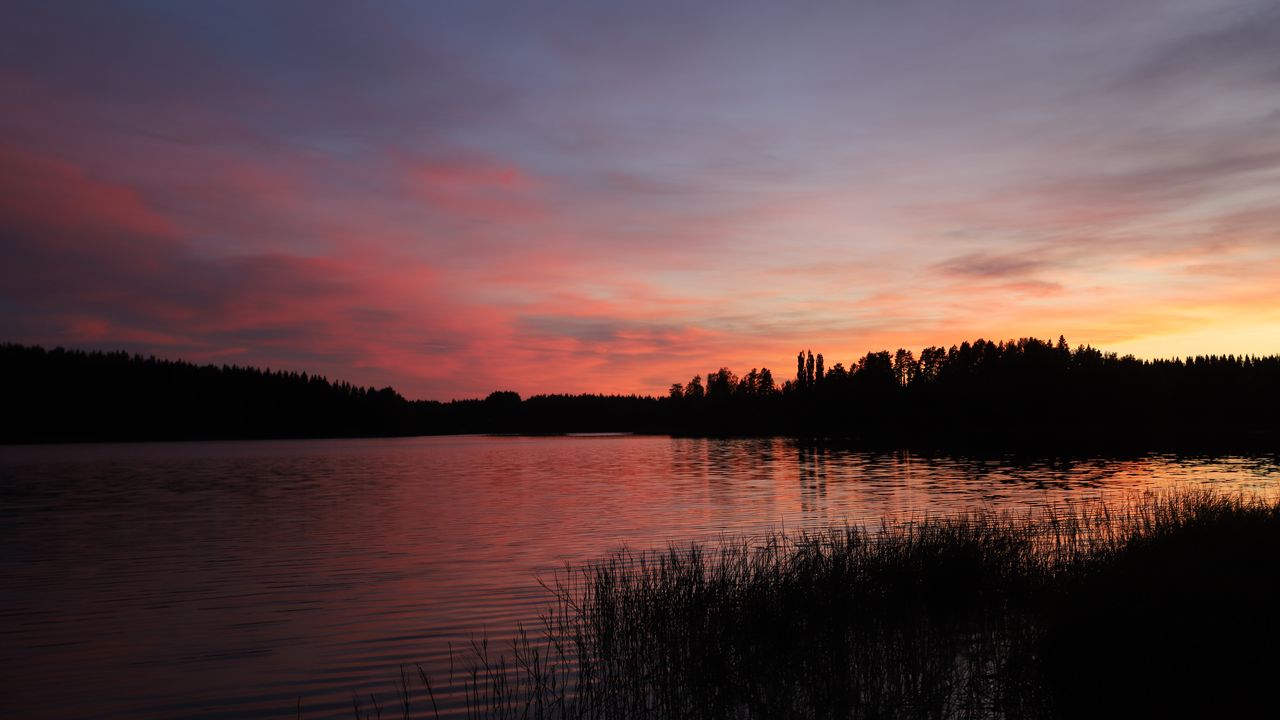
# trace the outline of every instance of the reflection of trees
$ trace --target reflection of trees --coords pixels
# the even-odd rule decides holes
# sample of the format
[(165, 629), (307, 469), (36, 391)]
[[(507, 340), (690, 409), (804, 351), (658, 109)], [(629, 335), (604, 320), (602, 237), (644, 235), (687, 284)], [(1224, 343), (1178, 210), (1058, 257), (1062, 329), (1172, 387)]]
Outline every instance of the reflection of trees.
[(827, 508), (827, 466), (826, 447), (798, 442), (796, 446), (798, 476), (800, 488), (801, 511), (806, 515), (817, 514), (825, 515)]

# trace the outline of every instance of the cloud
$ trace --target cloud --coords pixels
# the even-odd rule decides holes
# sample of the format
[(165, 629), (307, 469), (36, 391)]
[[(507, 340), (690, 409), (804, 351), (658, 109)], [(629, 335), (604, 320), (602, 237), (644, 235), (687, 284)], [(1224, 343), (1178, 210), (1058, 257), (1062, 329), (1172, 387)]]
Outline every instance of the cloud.
[(1280, 10), (1270, 3), (1245, 3), (1219, 12), (1207, 18), (1209, 26), (1165, 42), (1123, 79), (1119, 86), (1132, 91), (1176, 91), (1198, 81), (1224, 82), (1234, 77), (1239, 82), (1264, 85), (1280, 81)]
[(965, 277), (982, 278), (1005, 278), (1009, 277), (1020, 278), (1037, 272), (1046, 268), (1049, 264), (1043, 259), (1032, 258), (1025, 255), (1002, 255), (978, 252), (952, 258), (937, 265), (939, 269), (946, 273)]
[(701, 332), (695, 329), (675, 322), (650, 321), (628, 318), (617, 312), (606, 316), (543, 315), (522, 315), (515, 318), (517, 334), (532, 342), (570, 342), (572, 347), (585, 352), (608, 354), (687, 354), (692, 343), (696, 343)]
[(112, 347), (318, 371), (363, 383), (394, 384), (412, 398), (482, 395), (499, 386), (530, 392), (606, 390), (651, 392), (710, 367), (786, 366), (799, 345), (847, 362), (867, 350), (957, 341), (966, 337), (1065, 333), (1075, 341), (1124, 341), (1243, 316), (1260, 322), (1258, 346), (1280, 351), (1258, 306), (1273, 301), (1280, 176), (1275, 8), (1256, 2), (1209, 9), (1155, 2), (1076, 4), (1067, 9), (985, 0), (968, 6), (854, 4), (796, 12), (769, 6), (386, 4), (227, 3), (216, 14), (196, 5), (16, 3), (0, 36), (0, 332), (5, 340)]
[(514, 222), (525, 222), (545, 219), (548, 214), (540, 198), (540, 182), (518, 166), (475, 157), (455, 157), (438, 160), (405, 159), (403, 177), (409, 192), (423, 201), (428, 212), (444, 214), (452, 218), (493, 225)]
[(199, 255), (179, 236), (181, 231), (127, 188), (98, 181), (76, 166), (23, 152), (1, 152), (0, 188), (26, 188), (39, 193), (40, 203), (19, 192), (6, 192), (0, 210), (0, 239), (7, 262), (2, 272), (4, 303), (23, 311), (4, 315), (2, 331), (10, 338), (55, 344), (69, 342), (126, 343), (134, 349), (183, 354), (194, 359), (218, 355), (224, 347), (247, 347), (246, 356), (277, 364), (281, 354), (320, 364), (325, 372), (341, 371), (344, 362), (379, 367), (379, 355), (396, 343), (405, 323), (418, 333), (458, 347), (467, 330), (461, 318), (451, 318), (433, 295), (438, 291), (430, 272), (372, 258), (310, 257), (276, 251), (217, 257)]
[(20, 227), (47, 226), (65, 236), (102, 226), (132, 235), (153, 238), (172, 236), (176, 231), (174, 225), (166, 218), (149, 207), (135, 190), (94, 181), (83, 169), (71, 163), (12, 146), (0, 146), (0, 208), (9, 222)]

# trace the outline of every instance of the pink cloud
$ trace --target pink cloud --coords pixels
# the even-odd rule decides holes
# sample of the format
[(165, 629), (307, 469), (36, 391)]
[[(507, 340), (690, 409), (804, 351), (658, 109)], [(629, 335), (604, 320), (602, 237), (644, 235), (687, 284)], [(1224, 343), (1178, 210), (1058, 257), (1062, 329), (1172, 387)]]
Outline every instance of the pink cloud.
[(1169, 216), (1171, 199), (1151, 184), (1162, 177), (1178, 183), (1177, 201), (1190, 199), (1193, 176), (1178, 169), (1104, 185), (1051, 180), (990, 195), (990, 187), (952, 188), (916, 208), (890, 181), (782, 186), (725, 183), (725, 190), (628, 180), (586, 189), (508, 157), (444, 147), (408, 152), (371, 144), (354, 156), (268, 140), (230, 117), (198, 107), (179, 113), (165, 138), (97, 129), (72, 142), (31, 129), (58, 124), (49, 99), (30, 92), (22, 123), (28, 142), (0, 146), (0, 219), (7, 265), (0, 297), (19, 310), (4, 319), (5, 340), (128, 348), (193, 359), (291, 367), (368, 384), (392, 384), (410, 397), (463, 398), (506, 387), (523, 392), (662, 392), (666, 384), (725, 365), (740, 371), (767, 364), (782, 379), (800, 346), (847, 364), (868, 350), (1064, 332), (1073, 342), (1118, 342), (1195, 327), (1208, 315), (1262, 317), (1258, 307), (1280, 304), (1271, 282), (1280, 270), (1263, 249), (1274, 239), (1275, 213), (1247, 209), (1199, 220)]
[(477, 218), (491, 224), (544, 217), (547, 212), (537, 198), (541, 183), (514, 164), (506, 164), (485, 158), (458, 156), (441, 160), (431, 160), (403, 157), (400, 161), (405, 166), (404, 179), (410, 192), (423, 200), (430, 209), (458, 218)]
[(123, 232), (152, 238), (173, 236), (179, 231), (171, 221), (148, 206), (135, 190), (98, 181), (81, 168), (68, 162), (15, 147), (0, 145), (0, 208), (8, 222), (24, 226), (40, 226), (56, 231), (61, 235), (106, 227)]
[[(389, 367), (377, 358), (391, 354), (407, 364), (408, 358), (387, 346), (400, 336), (394, 323), (403, 323), (421, 337), (449, 337), (461, 345), (473, 323), (449, 311), (430, 268), (411, 268), (370, 254), (360, 257), (308, 257), (282, 252), (216, 257), (202, 256), (176, 237), (179, 228), (128, 187), (97, 181), (76, 166), (23, 151), (5, 151), (0, 186), (8, 190), (2, 207), (7, 255), (20, 261), (5, 268), (6, 294), (32, 311), (12, 328), (21, 340), (55, 343), (77, 341), (170, 353), (178, 351), (190, 359), (219, 356), (225, 344), (246, 348), (245, 360), (277, 365), (320, 363), (323, 371), (341, 376), (348, 367)], [(376, 383), (407, 375), (402, 371), (353, 379)], [(431, 363), (431, 352), (418, 353), (415, 364)]]

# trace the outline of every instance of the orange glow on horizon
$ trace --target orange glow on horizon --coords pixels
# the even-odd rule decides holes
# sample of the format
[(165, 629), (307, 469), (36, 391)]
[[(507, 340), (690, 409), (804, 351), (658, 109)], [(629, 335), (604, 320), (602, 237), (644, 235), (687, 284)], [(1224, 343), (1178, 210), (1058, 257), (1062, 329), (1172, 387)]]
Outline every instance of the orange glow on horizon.
[[(31, 7), (4, 37), (10, 50), (0, 71), (0, 341), (146, 353), (170, 358), (302, 370), (363, 385), (392, 386), (409, 398), (473, 398), (490, 392), (663, 394), (669, 385), (726, 365), (739, 373), (767, 365), (782, 379), (801, 347), (848, 366), (867, 352), (1032, 336), (1150, 358), (1210, 354), (1280, 355), (1280, 135), (1275, 132), (1274, 58), (1255, 34), (1276, 25), (1268, 11), (1152, 7), (1148, 13), (1081, 7), (1069, 33), (1052, 13), (938, 8), (935, 25), (896, 5), (872, 12), (833, 6), (802, 17), (765, 8), (725, 10), (701, 5), (679, 21), (666, 17), (525, 16), (519, 7), (474, 15), (444, 4), (354, 14), (340, 4), (312, 12), (307, 32), (260, 7), (234, 16), (115, 7), (112, 22)], [(996, 28), (1001, 43), (956, 42)]]

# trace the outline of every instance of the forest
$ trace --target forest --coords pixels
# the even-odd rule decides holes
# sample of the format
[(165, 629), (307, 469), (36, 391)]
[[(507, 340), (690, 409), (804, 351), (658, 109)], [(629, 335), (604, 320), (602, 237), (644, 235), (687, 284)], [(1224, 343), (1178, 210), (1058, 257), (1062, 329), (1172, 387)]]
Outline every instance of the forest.
[(819, 438), (846, 438), (870, 444), (1005, 447), (1011, 449), (1072, 444), (1183, 448), (1205, 445), (1275, 446), (1280, 428), (1280, 356), (1207, 355), (1177, 359), (1148, 360), (1102, 352), (1088, 345), (1071, 348), (1061, 335), (1056, 343), (1032, 338), (1000, 342), (982, 340), (922, 350), (918, 357), (910, 350), (871, 352), (846, 367), (840, 362), (826, 368), (822, 354), (798, 353), (795, 375), (779, 385), (768, 369), (753, 370), (740, 377), (725, 367), (669, 389), (671, 432), (695, 434), (782, 434)]
[(5, 411), (0, 420), (0, 443), (50, 442), (355, 437), (475, 433), (599, 431), (659, 432), (659, 398), (595, 395), (543, 395), (522, 399), (515, 392), (497, 391), (482, 399), (450, 401), (409, 401), (391, 388), (362, 387), (305, 373), (228, 365), (201, 365), (117, 352), (95, 352), (6, 344), (0, 346), (0, 371), (4, 380)]
[(0, 346), (7, 409), (0, 424), (0, 442), (19, 442), (390, 436), (465, 433), (635, 432), (699, 436), (782, 435), (884, 446), (1021, 448), (1079, 445), (1182, 449), (1204, 446), (1274, 447), (1280, 431), (1280, 356), (1203, 356), (1149, 361), (1069, 344), (1061, 336), (1056, 343), (1032, 338), (998, 342), (979, 340), (951, 346), (869, 353), (846, 366), (806, 350), (797, 354), (794, 374), (779, 382), (769, 368), (752, 369), (741, 376), (726, 367), (671, 385), (664, 397), (583, 394), (522, 397), (512, 391), (495, 391), (482, 400), (409, 401), (390, 388), (361, 387), (305, 373), (225, 365), (201, 365), (116, 352), (89, 352), (8, 344)]

